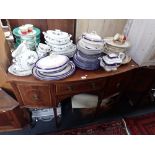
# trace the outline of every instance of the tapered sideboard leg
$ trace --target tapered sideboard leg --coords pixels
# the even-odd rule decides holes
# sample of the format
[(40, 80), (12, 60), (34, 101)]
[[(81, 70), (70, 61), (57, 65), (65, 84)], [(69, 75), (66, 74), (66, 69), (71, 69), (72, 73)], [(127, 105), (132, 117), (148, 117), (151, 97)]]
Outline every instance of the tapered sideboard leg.
[(58, 124), (58, 119), (57, 112), (57, 108), (55, 107), (53, 108), (54, 114), (54, 116), (57, 129), (59, 125)]

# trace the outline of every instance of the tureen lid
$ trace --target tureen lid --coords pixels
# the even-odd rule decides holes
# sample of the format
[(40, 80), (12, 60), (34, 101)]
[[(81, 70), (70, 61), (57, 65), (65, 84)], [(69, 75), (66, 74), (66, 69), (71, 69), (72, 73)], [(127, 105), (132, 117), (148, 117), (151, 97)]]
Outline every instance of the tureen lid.
[(61, 55), (49, 55), (49, 56), (42, 58), (38, 61), (37, 60), (36, 66), (43, 69), (52, 69), (60, 67), (64, 65), (68, 62), (69, 62), (69, 58), (67, 56)]
[(98, 35), (97, 34), (95, 31), (90, 32), (92, 33), (83, 33), (83, 37), (89, 40), (94, 41), (102, 41), (102, 38)]
[(47, 30), (47, 34), (52, 38), (59, 38), (60, 39), (65, 38), (71, 36), (66, 32), (64, 32), (60, 30), (56, 29), (57, 30)]

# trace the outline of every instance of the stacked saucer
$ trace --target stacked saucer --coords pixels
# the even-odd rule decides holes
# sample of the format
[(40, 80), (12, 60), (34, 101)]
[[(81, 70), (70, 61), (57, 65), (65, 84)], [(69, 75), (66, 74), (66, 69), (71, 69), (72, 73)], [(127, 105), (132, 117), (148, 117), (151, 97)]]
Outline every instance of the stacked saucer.
[(47, 32), (43, 32), (45, 40), (45, 43), (51, 47), (52, 53), (53, 54), (60, 55), (64, 55), (69, 57), (73, 57), (74, 54), (76, 50), (76, 46), (72, 43), (74, 41), (70, 40), (71, 36), (71, 35), (66, 32), (65, 32), (58, 30), (48, 30)]
[(75, 70), (75, 66), (73, 62), (68, 60), (70, 59), (66, 56), (60, 55), (50, 55), (45, 57), (37, 61), (34, 68), (33, 69), (33, 74), (37, 79), (44, 80), (58, 80), (63, 79), (73, 74)]
[(127, 53), (129, 46), (130, 48), (130, 43), (127, 41), (125, 36), (123, 35), (121, 35), (117, 33), (114, 37), (109, 37), (104, 39), (105, 44), (104, 45), (104, 53), (107, 54), (115, 53), (115, 54), (119, 55), (119, 53), (124, 53), (125, 55), (124, 59), (123, 59), (122, 63), (125, 64), (129, 62), (130, 62), (131, 58)]
[(91, 70), (96, 70), (100, 67), (100, 63), (98, 58), (100, 57), (102, 52), (103, 46), (103, 41), (101, 37), (94, 32), (90, 33), (84, 33), (81, 37), (77, 44), (77, 51), (74, 56), (73, 59), (77, 67), (82, 68), (80, 69)]
[[(35, 50), (37, 45), (40, 43), (40, 29), (39, 29), (35, 27), (33, 27), (32, 31), (30, 32), (25, 33), (27, 34), (22, 34), (22, 30), (21, 32), (20, 27), (18, 27), (14, 29), (13, 32), (13, 33), (15, 37), (16, 42), (15, 46), (18, 47), (22, 42), (26, 41), (27, 45), (28, 48), (32, 50)], [(27, 24), (24, 26), (29, 25), (33, 26), (34, 25), (28, 24)]]

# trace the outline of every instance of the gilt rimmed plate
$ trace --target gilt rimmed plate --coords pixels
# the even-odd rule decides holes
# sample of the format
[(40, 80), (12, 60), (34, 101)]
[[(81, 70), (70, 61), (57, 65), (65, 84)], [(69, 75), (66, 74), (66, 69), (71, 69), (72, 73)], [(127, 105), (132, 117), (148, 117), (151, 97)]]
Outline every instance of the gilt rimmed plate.
[(104, 39), (104, 42), (112, 46), (122, 48), (129, 48), (130, 47), (130, 43), (128, 41), (124, 41), (126, 42), (122, 44), (118, 44), (113, 41), (113, 37), (108, 37)]

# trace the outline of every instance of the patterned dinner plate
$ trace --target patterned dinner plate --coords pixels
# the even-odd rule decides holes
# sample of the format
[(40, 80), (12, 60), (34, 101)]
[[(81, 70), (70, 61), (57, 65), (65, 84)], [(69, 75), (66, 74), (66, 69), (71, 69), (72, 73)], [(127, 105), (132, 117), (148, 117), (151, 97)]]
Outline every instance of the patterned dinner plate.
[(74, 73), (75, 71), (75, 65), (71, 60), (68, 65), (69, 66), (70, 66), (68, 70), (65, 70), (65, 72), (61, 72), (61, 74), (59, 73), (55, 74), (51, 75), (53, 74), (44, 75), (39, 72), (36, 67), (34, 67), (32, 72), (34, 76), (38, 79), (43, 80), (59, 80), (64, 79), (68, 77)]

